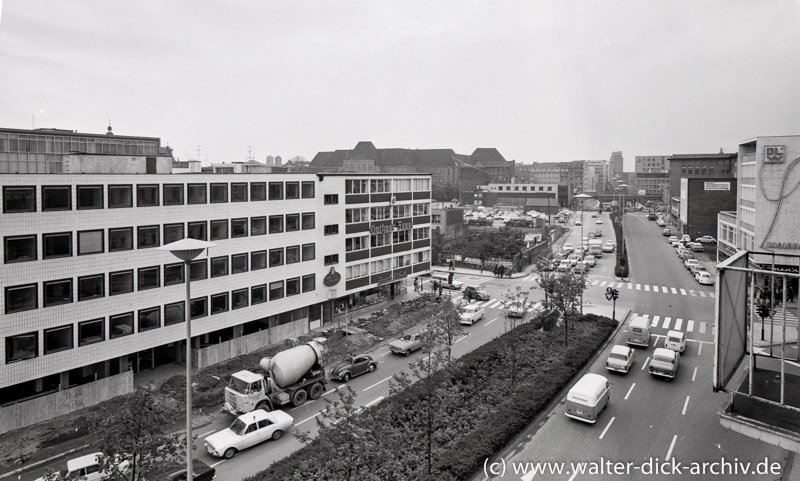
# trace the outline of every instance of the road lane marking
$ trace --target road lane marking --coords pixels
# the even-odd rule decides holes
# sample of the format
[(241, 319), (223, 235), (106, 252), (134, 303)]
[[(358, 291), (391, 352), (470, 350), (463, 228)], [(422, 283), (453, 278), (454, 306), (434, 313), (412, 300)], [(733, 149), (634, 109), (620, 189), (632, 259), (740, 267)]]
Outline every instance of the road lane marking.
[(695, 291), (693, 290), (689, 290), (689, 294), (694, 297), (697, 295)]
[(627, 284), (627, 289), (631, 290), (632, 288), (632, 284), (630, 283)]
[(682, 415), (685, 415), (686, 413), (687, 408), (689, 400), (690, 400), (690, 396), (687, 395), (686, 398), (683, 408), (682, 413)]
[(223, 459), (211, 465), (208, 466), (212, 468), (213, 468), (226, 461), (228, 460), (224, 459)]
[(677, 292), (675, 288), (673, 288), (675, 287), (671, 288), (671, 292), (673, 295), (677, 295)]
[[(692, 378), (692, 382), (694, 382), (696, 377), (698, 367), (696, 366), (694, 369)], [(702, 344), (701, 345), (702, 347)]]
[(465, 339), (467, 337), (466, 333), (465, 335), (453, 342), (453, 344), (454, 344), (460, 341), (461, 340)]
[(662, 286), (662, 290), (664, 294), (669, 293), (668, 288), (666, 286)]
[(624, 400), (627, 400), (629, 396), (633, 390), (636, 384), (637, 383), (633, 383), (629, 389), (626, 395), (625, 394)]
[(686, 290), (682, 288), (680, 288), (680, 291), (681, 295), (686, 296), (687, 294)]
[(391, 379), (392, 379), (393, 376), (390, 376), (368, 387), (363, 390), (364, 392), (369, 390), (378, 385)]
[(321, 413), (322, 412), (318, 413), (295, 424), (297, 426), (302, 424), (310, 420), (315, 418), (321, 414)]
[(485, 324), (483, 325), (486, 326), (487, 326), (499, 319), (499, 317), (497, 317), (493, 319)]
[(593, 286), (597, 285), (599, 281), (597, 280), (595, 280), (591, 282), (592, 287)]
[(679, 318), (676, 321), (674, 328), (676, 330), (681, 330), (682, 322), (683, 324), (683, 319)]
[(390, 354), (391, 352), (391, 350), (390, 350), (385, 353), (379, 355), (379, 357), (382, 357)]
[(599, 439), (603, 439), (603, 438), (615, 419), (615, 417), (612, 417), (611, 419), (599, 437)]
[(607, 281), (603, 280), (604, 281), (601, 281), (599, 285), (601, 286), (605, 286), (605, 285)]
[(662, 328), (667, 329), (669, 328), (670, 323), (671, 319), (670, 317), (666, 317), (662, 325)]
[(650, 286), (648, 285), (644, 285), (644, 290), (648, 292), (650, 292)]
[(706, 332), (706, 322), (701, 321), (699, 327), (699, 331), (701, 334), (705, 334)]
[(201, 438), (209, 435), (217, 431), (215, 430), (213, 430), (206, 433), (199, 435), (198, 438)]
[(616, 287), (618, 288), (622, 288), (623, 287), (623, 283), (622, 282), (618, 282)]
[(381, 401), (386, 397), (383, 396), (379, 396), (379, 397), (372, 401), (366, 404), (364, 407), (367, 408)]
[(677, 435), (674, 435), (665, 459), (665, 461), (671, 459), (671, 455), (675, 444), (677, 439)]
[(693, 332), (694, 330), (694, 320), (688, 320), (687, 323), (687, 332)]
[(660, 316), (654, 316), (651, 325), (651, 327), (656, 327), (658, 326), (658, 322), (660, 318)]
[(645, 370), (646, 367), (650, 360), (650, 357), (647, 357), (645, 361), (642, 366), (641, 370)]
[(705, 292), (701, 290), (702, 291), (699, 291), (700, 296), (704, 298), (706, 297), (706, 296)]
[(698, 355), (701, 355), (702, 353), (702, 349), (703, 343), (700, 343), (699, 346), (698, 351)]
[(637, 290), (641, 290), (641, 285), (639, 284), (634, 285), (636, 286), (636, 290), (639, 291)]

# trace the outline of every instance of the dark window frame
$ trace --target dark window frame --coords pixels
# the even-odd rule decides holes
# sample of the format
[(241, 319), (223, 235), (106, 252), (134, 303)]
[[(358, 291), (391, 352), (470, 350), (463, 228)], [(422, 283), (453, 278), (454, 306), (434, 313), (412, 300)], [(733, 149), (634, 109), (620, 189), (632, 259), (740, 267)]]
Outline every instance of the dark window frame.
[[(224, 277), (230, 275), (230, 263), (229, 256), (218, 256), (210, 259), (210, 278)], [(219, 265), (219, 263), (224, 260), (224, 273), (215, 273), (215, 264)]]
[[(303, 244), (301, 247), (301, 262), (309, 261), (315, 259), (315, 243), (309, 243), (307, 244)], [(310, 247), (311, 251), (310, 256), (306, 256), (306, 249)]]
[[(163, 244), (166, 245), (186, 238), (186, 227), (184, 223), (172, 223), (168, 224), (162, 224), (162, 236)], [(175, 240), (169, 240), (168, 232), (180, 226), (180, 236)]]
[[(72, 185), (42, 185), (41, 188), (42, 208), (42, 212), (53, 211), (68, 211), (72, 210)], [(66, 189), (67, 193), (67, 207), (47, 207), (47, 202), (48, 198), (47, 191), (52, 190), (61, 190)]]
[(339, 232), (339, 225), (337, 224), (330, 224), (324, 226), (324, 235), (337, 235)]
[[(273, 215), (268, 217), (268, 230), (269, 234), (278, 234), (284, 232), (284, 215)], [(280, 227), (273, 230), (273, 219), (280, 220)]]
[[(228, 291), (222, 293), (212, 294), (210, 297), (210, 312), (212, 316), (218, 314), (230, 311), (230, 296)], [(224, 308), (218, 310), (215, 306), (215, 300), (219, 299), (224, 299)]]
[[(203, 318), (209, 316), (209, 311), (208, 296), (204, 296), (191, 299), (190, 304), (190, 318), (191, 320)], [(202, 306), (202, 312), (195, 316), (195, 306)]]
[[(268, 262), (269, 268), (278, 267), (284, 265), (284, 248), (275, 248), (269, 249), (268, 256)], [(280, 253), (280, 260), (276, 259), (273, 263), (273, 255)]]
[[(39, 357), (39, 332), (37, 331), (14, 335), (6, 337), (5, 344), (5, 360), (6, 364), (10, 364), (32, 359)], [(33, 337), (33, 354), (26, 357), (13, 358), (12, 356), (15, 351), (12, 347), (14, 340), (18, 338), (25, 338), (28, 337)]]
[[(114, 184), (107, 186), (108, 207), (109, 209), (126, 208), (133, 208), (133, 184)], [(112, 205), (112, 199), (113, 197), (111, 193), (112, 189), (121, 191), (126, 188), (127, 192), (127, 205)]]
[[(42, 234), (42, 259), (48, 259), (70, 257), (73, 255), (73, 249), (72, 232), (55, 232), (51, 233)], [(47, 255), (47, 243), (48, 239), (53, 239), (57, 237), (65, 237), (69, 239), (68, 246), (69, 246), (68, 253), (64, 254), (51, 255)]]
[[(306, 199), (311, 198), (315, 198), (315, 182), (311, 181), (301, 181), (301, 198)], [(306, 190), (309, 186), (311, 190), (310, 195), (306, 195)]]
[[(274, 281), (269, 283), (268, 292), (269, 290), (269, 301), (277, 300), (281, 299), (285, 297), (285, 288), (283, 279), (278, 281)], [(275, 294), (273, 297), (273, 289), (275, 289)], [(278, 283), (281, 286), (277, 287)]]
[[(89, 255), (105, 253), (105, 233), (104, 229), (95, 229), (91, 230), (85, 230), (77, 231), (76, 235), (77, 239), (77, 245), (78, 249), (77, 255), (81, 256), (84, 255)], [(81, 234), (97, 233), (100, 232), (100, 250), (87, 252), (83, 252), (81, 248), (82, 247), (81, 240)]]
[[(134, 334), (136, 331), (136, 321), (135, 314), (132, 310), (131, 312), (122, 313), (109, 316), (109, 339), (114, 339)], [(120, 334), (115, 334), (113, 329), (119, 325), (125, 325), (130, 327), (130, 332), (124, 332)], [(121, 319), (128, 320), (123, 324), (114, 322)]]
[[(285, 232), (295, 232), (301, 230), (301, 225), (300, 214), (296, 213), (291, 214), (285, 214)], [(295, 226), (290, 228), (290, 221)]]
[[(30, 234), (28, 235), (5, 236), (4, 239), (3, 249), (4, 255), (4, 263), (7, 264), (35, 261), (39, 259), (38, 252), (38, 234)], [(9, 241), (20, 241), (25, 240), (29, 243), (33, 244), (26, 247), (30, 251), (32, 246), (32, 258), (28, 258), (20, 259), (18, 256), (13, 259), (9, 259), (9, 252), (16, 249), (9, 249)]]
[[(159, 184), (136, 184), (136, 207), (156, 207), (160, 206), (160, 200), (161, 202)], [(151, 191), (154, 195), (154, 202), (143, 203), (142, 199), (147, 197), (148, 195), (142, 196), (142, 192), (146, 191)]]
[[(301, 282), (300, 277), (290, 278), (285, 280), (285, 294), (286, 298), (301, 294)], [(293, 286), (294, 292), (290, 294), (290, 282)]]
[[(160, 306), (138, 309), (136, 318), (137, 324), (137, 332), (144, 332), (156, 329), (162, 327), (161, 312), (161, 308)], [(143, 315), (151, 312), (156, 314), (157, 321), (156, 325), (149, 327), (144, 327), (143, 329), (142, 323)]]
[[(186, 315), (185, 310), (185, 301), (176, 302), (165, 304), (163, 308), (164, 309), (163, 316), (163, 323), (165, 327), (167, 326), (179, 324), (185, 322)], [(176, 321), (170, 321), (170, 317), (169, 315), (170, 309), (177, 308), (175, 307), (180, 307), (180, 320)]]
[[(218, 183), (211, 183), (209, 187), (209, 199), (211, 204), (220, 203), (229, 203), (229, 187), (228, 183)], [(225, 193), (224, 194), (224, 200), (215, 199), (215, 195), (221, 192)]]
[[(38, 309), (38, 283), (30, 283), (26, 284), (5, 287), (5, 314), (10, 314), (12, 313)], [(13, 303), (9, 302), (9, 294), (11, 291), (24, 290), (32, 290), (33, 296), (33, 306), (29, 305), (22, 307), (9, 308)]]
[[(289, 182), (285, 182), (284, 187), (284, 200), (297, 200), (301, 198), (300, 182), (294, 181)], [(290, 188), (294, 191), (290, 196)]]
[[(250, 236), (258, 236), (267, 234), (267, 217), (265, 216), (250, 217)], [(256, 230), (256, 224), (259, 227)]]
[[(248, 202), (249, 187), (246, 182), (232, 182), (230, 185), (230, 202)], [(236, 191), (241, 193), (235, 194)]]
[[(246, 218), (236, 218), (230, 219), (230, 238), (238, 238), (247, 237), (249, 234), (249, 219), (245, 217)], [(243, 232), (236, 233), (235, 223), (236, 225), (237, 223), (240, 230), (243, 228)]]
[[(106, 297), (105, 280), (105, 274), (95, 274), (93, 275), (81, 276), (77, 278), (77, 284), (78, 302)], [(93, 279), (100, 279), (100, 289), (101, 293), (99, 295), (95, 294), (95, 295), (84, 296), (81, 291), (82, 285), (82, 281), (87, 281)]]
[[(164, 206), (185, 205), (185, 188), (184, 184), (176, 183), (168, 183), (162, 185), (162, 201)], [(178, 202), (168, 200), (168, 189), (170, 190), (179, 189), (180, 194)]]
[[(111, 296), (124, 294), (134, 292), (135, 288), (134, 276), (134, 272), (133, 268), (128, 270), (109, 272), (108, 287), (108, 295)], [(115, 282), (112, 282), (112, 276), (118, 276), (121, 275), (130, 275), (130, 283), (125, 282), (130, 289), (117, 292), (114, 291)], [(126, 285), (124, 284), (115, 284), (117, 285)]]
[[(284, 187), (283, 182), (268, 182), (268, 201), (284, 200)], [(273, 196), (273, 185), (276, 189), (276, 195)]]
[[(142, 249), (155, 248), (161, 246), (161, 229), (159, 224), (151, 225), (137, 226), (137, 249)], [(156, 234), (155, 239), (155, 243), (151, 245), (142, 245), (142, 234), (146, 232), (151, 229), (155, 229)]]
[[(37, 194), (35, 186), (3, 186), (3, 213), (15, 213), (36, 212), (37, 206)], [(10, 209), (8, 207), (8, 194), (13, 191), (18, 191), (25, 191), (33, 197), (24, 204), (31, 204), (31, 207)]]
[[(76, 185), (76, 210), (89, 210), (104, 209), (104, 194), (102, 185)], [(86, 206), (82, 206), (81, 197), (81, 191), (90, 189), (99, 191), (99, 206), (93, 205)]]
[[(302, 230), (311, 230), (315, 229), (315, 212), (310, 212), (302, 214), (301, 225)], [(310, 217), (310, 225), (307, 225), (307, 221)]]
[[(303, 293), (312, 291), (316, 290), (315, 278), (315, 274), (311, 274), (302, 276), (301, 284), (301, 288)], [(307, 283), (310, 279), (311, 288), (308, 288)]]
[[(68, 324), (43, 330), (43, 354), (46, 355), (73, 349), (75, 344), (74, 335), (74, 324)], [(69, 345), (67, 346), (54, 349), (48, 349), (48, 333), (58, 332), (57, 331), (69, 331)]]
[[(43, 282), (43, 308), (74, 303), (74, 283), (72, 278), (62, 278), (64, 279), (59, 279)], [(63, 298), (60, 300), (52, 300), (48, 301), (48, 294), (47, 289), (49, 285), (54, 285), (57, 284), (67, 284), (69, 287), (69, 294), (68, 298)]]
[(339, 262), (339, 255), (337, 254), (330, 254), (332, 255), (328, 255), (324, 256), (324, 266), (333, 265), (340, 263)]
[[(136, 283), (137, 291), (141, 291), (160, 288), (161, 286), (161, 270), (160, 266), (149, 266), (147, 267), (141, 267), (137, 269), (136, 276)], [(143, 270), (145, 273), (154, 272), (156, 277), (155, 281), (155, 285), (143, 285)]]
[[(188, 183), (187, 186), (187, 192), (186, 197), (187, 205), (201, 205), (208, 204), (209, 193), (208, 190), (208, 184), (202, 183)], [(194, 201), (192, 194), (196, 194), (193, 190), (202, 188), (202, 202), (198, 201)]]
[[(294, 245), (292, 246), (288, 246), (285, 248), (284, 259), (286, 265), (294, 264), (301, 262), (301, 245)], [(290, 262), (290, 248), (293, 253), (295, 260)]]
[[(236, 289), (231, 292), (230, 306), (231, 310), (241, 309), (250, 306), (249, 297), (250, 288), (244, 288), (242, 289)], [(243, 293), (245, 301), (243, 305), (236, 302), (237, 298), (241, 297)]]
[[(250, 182), (250, 201), (266, 201), (268, 196), (267, 191), (267, 182)], [(263, 196), (261, 192), (260, 192), (263, 188)], [(254, 194), (255, 191), (258, 194)]]
[[(78, 346), (80, 347), (97, 343), (102, 342), (106, 340), (105, 331), (105, 326), (106, 324), (104, 316), (103, 318), (94, 319), (78, 323)], [(85, 341), (83, 338), (82, 331), (84, 327), (90, 325), (99, 325), (101, 334), (99, 339), (95, 339), (90, 341)]]
[[(268, 302), (268, 288), (267, 284), (259, 284), (261, 285), (252, 286), (250, 289), (250, 306)], [(257, 297), (254, 293), (260, 293)], [(257, 298), (259, 300), (253, 300)]]
[[(165, 264), (163, 267), (163, 287), (182, 284), (185, 282), (185, 263), (181, 262), (176, 263)], [(179, 280), (174, 280), (168, 279), (176, 272), (180, 272)]]
[[(230, 234), (229, 221), (228, 219), (218, 219), (216, 220), (211, 220), (209, 224), (209, 233), (211, 241), (220, 240), (225, 240), (230, 238)], [(220, 237), (215, 235), (215, 228), (214, 230), (215, 225), (222, 225), (223, 221), (225, 226), (225, 237)]]
[(324, 197), (324, 205), (334, 205), (339, 203), (338, 200), (338, 194), (325, 194)]
[[(267, 267), (267, 261), (268, 259), (266, 250), (262, 250), (258, 251), (254, 251), (250, 253), (250, 270), (252, 271), (266, 269)], [(255, 263), (256, 256), (261, 257), (263, 256), (263, 265), (262, 262)], [(257, 265), (260, 267), (253, 267)]]
[[(209, 230), (208, 221), (196, 221), (192, 222), (187, 222), (187, 230), (186, 234), (187, 238), (189, 238), (206, 241), (208, 240)], [(202, 238), (192, 237), (192, 228), (203, 225), (203, 234)]]
[[(231, 255), (230, 264), (230, 269), (231, 275), (249, 272), (249, 253), (243, 253), (241, 254), (235, 254)], [(238, 259), (239, 261), (244, 258), (244, 269), (237, 269), (236, 265)]]
[[(190, 264), (190, 271), (189, 275), (192, 282), (197, 281), (204, 280), (209, 278), (209, 274), (208, 259), (204, 258), (205, 259), (201, 259), (193, 260)], [(195, 276), (195, 271), (199, 270), (195, 266), (200, 266), (203, 265), (203, 277)]]

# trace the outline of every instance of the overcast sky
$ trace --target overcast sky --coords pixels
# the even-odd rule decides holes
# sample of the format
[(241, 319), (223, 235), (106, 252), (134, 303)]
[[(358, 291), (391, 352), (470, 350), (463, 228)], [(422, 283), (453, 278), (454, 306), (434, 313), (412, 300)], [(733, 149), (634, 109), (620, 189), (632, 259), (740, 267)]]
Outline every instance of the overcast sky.
[(496, 147), (507, 159), (521, 162), (608, 159), (612, 150), (622, 150), (629, 169), (636, 155), (734, 151), (740, 141), (757, 136), (800, 134), (800, 1), (748, 1), (470, 1), (241, 1), (155, 0), (126, 2), (103, 0), (0, 0), (0, 126), (11, 128), (52, 127), (104, 134), (110, 117), (115, 134), (159, 137), (183, 160), (196, 157), (213, 162), (246, 160), (249, 149), (260, 162), (268, 155), (312, 157), (319, 151), (353, 148), (358, 141), (370, 140), (379, 148), (449, 148), (465, 155), (480, 147)]

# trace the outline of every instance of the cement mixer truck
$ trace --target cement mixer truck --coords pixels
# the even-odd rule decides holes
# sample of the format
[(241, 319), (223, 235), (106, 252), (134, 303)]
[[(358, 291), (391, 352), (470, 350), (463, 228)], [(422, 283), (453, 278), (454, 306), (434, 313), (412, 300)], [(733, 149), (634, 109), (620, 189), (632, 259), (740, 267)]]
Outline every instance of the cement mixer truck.
[(299, 406), (305, 403), (307, 399), (317, 400), (325, 392), (326, 384), (322, 359), (323, 347), (319, 342), (313, 340), (303, 344), (280, 352), (272, 358), (263, 358), (260, 363), (266, 374), (255, 373), (245, 370), (234, 373), (229, 384), (225, 389), (225, 400), (222, 410), (236, 416), (258, 409), (271, 411), (288, 404)]

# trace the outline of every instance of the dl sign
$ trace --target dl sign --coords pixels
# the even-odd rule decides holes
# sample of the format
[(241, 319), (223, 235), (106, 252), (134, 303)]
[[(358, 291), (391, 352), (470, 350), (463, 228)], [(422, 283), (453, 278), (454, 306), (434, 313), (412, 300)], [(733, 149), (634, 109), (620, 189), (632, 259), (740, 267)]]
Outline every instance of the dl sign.
[(785, 146), (765, 146), (765, 150), (764, 152), (765, 158), (764, 163), (771, 164), (785, 163), (785, 156), (784, 152)]

